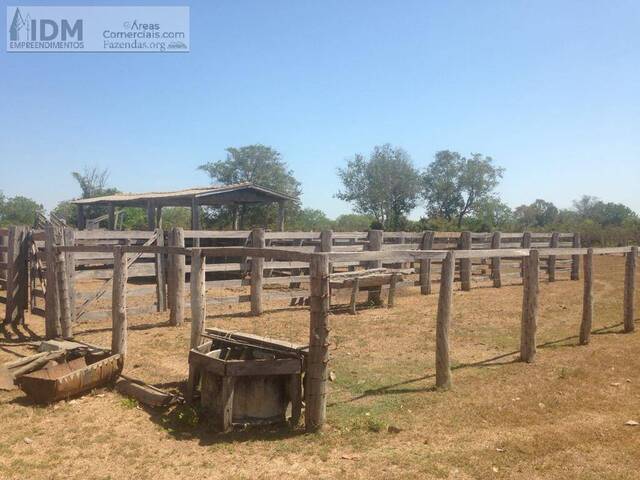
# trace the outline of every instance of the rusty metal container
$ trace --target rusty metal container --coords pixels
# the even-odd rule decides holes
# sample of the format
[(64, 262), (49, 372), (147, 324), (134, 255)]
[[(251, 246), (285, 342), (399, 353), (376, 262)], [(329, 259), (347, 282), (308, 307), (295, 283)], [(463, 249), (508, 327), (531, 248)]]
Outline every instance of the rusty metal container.
[(121, 373), (123, 366), (123, 359), (121, 354), (112, 355), (108, 352), (90, 352), (73, 359), (65, 359), (60, 363), (53, 362), (40, 369), (20, 377), (17, 381), (19, 387), (31, 398), (37, 403), (44, 404), (75, 396), (101, 386), (105, 385), (114, 380)]

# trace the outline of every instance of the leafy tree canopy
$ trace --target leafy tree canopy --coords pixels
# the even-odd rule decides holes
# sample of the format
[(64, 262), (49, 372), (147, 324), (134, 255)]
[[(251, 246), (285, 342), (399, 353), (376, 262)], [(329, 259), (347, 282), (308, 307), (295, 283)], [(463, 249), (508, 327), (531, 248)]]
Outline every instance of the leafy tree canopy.
[(17, 196), (10, 198), (6, 198), (2, 192), (0, 192), (0, 226), (19, 225), (33, 226), (35, 222), (36, 212), (42, 212), (44, 209), (42, 205), (29, 198), (21, 196)]
[(344, 188), (336, 194), (337, 198), (353, 203), (356, 212), (373, 217), (378, 222), (387, 230), (398, 230), (405, 221), (406, 217), (417, 204), (420, 187), (419, 174), (409, 156), (403, 149), (386, 144), (374, 148), (368, 159), (357, 153), (353, 159), (349, 160), (346, 167), (337, 171)]
[[(226, 150), (227, 154), (226, 159), (207, 163), (197, 168), (208, 174), (212, 182), (226, 185), (243, 182), (251, 182), (284, 193), (297, 197), (301, 195), (301, 184), (294, 176), (293, 172), (282, 159), (280, 153), (271, 147), (259, 144), (235, 148), (231, 147)], [(274, 225), (277, 217), (277, 207), (273, 205), (261, 205), (251, 206), (241, 205), (240, 210), (240, 218), (241, 228)], [(233, 221), (233, 213), (231, 207), (217, 207), (208, 209), (207, 219), (209, 224), (220, 228), (231, 225)], [(296, 203), (288, 202), (286, 209), (290, 212), (297, 209)]]
[(446, 220), (456, 220), (458, 227), (462, 225), (464, 218), (473, 211), (477, 204), (491, 198), (504, 172), (503, 168), (495, 166), (491, 157), (473, 153), (469, 159), (456, 152), (446, 150), (437, 152), (434, 160), (427, 168), (422, 177), (423, 195), (427, 205), (427, 215), (431, 218), (442, 218)]

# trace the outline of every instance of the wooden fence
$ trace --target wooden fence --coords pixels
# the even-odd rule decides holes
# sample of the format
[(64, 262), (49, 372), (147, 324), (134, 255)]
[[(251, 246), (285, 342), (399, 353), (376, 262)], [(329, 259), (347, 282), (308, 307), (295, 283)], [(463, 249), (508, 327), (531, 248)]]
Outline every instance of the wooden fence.
[[(252, 258), (253, 265), (264, 266), (271, 262), (294, 262), (306, 264), (310, 283), (310, 325), (309, 350), (306, 365), (305, 401), (306, 407), (305, 416), (306, 428), (311, 431), (321, 429), (326, 419), (327, 387), (329, 364), (329, 313), (330, 272), (334, 265), (365, 262), (369, 265), (387, 263), (441, 262), (440, 286), (436, 326), (436, 386), (445, 389), (452, 387), (449, 336), (452, 313), (453, 288), (456, 260), (483, 260), (493, 262), (509, 258), (521, 260), (524, 271), (520, 357), (522, 361), (533, 362), (536, 354), (536, 332), (539, 304), (540, 258), (552, 259), (568, 255), (578, 259), (583, 258), (585, 270), (583, 313), (579, 328), (581, 345), (588, 343), (593, 315), (593, 284), (592, 261), (594, 255), (622, 255), (626, 257), (623, 307), (621, 313), (625, 332), (632, 332), (635, 328), (634, 296), (638, 247), (606, 248), (566, 248), (459, 250), (374, 250), (354, 252), (308, 252), (270, 247), (204, 247), (188, 248), (175, 246), (129, 245), (75, 245), (54, 247), (57, 273), (59, 319), (63, 336), (73, 336), (73, 324), (70, 312), (70, 293), (66, 283), (69, 277), (65, 272), (65, 255), (92, 254), (108, 254), (113, 257), (115, 270), (111, 287), (112, 351), (127, 356), (127, 310), (129, 256), (164, 255), (170, 259), (172, 281), (177, 283), (188, 258), (192, 267), (190, 278), (191, 329), (190, 344), (192, 348), (200, 344), (207, 310), (206, 277), (207, 259), (234, 258)], [(171, 323), (177, 325), (183, 321), (185, 294), (184, 288), (170, 289)], [(171, 236), (174, 242), (181, 242), (180, 231), (174, 231)]]
[[(57, 301), (55, 272), (48, 265), (55, 265), (54, 246), (129, 246), (222, 247), (263, 247), (305, 253), (331, 252), (350, 253), (373, 251), (459, 250), (476, 250), (489, 248), (540, 247), (574, 248), (580, 246), (580, 236), (568, 233), (511, 233), (431, 232), (385, 232), (377, 230), (365, 232), (273, 232), (256, 229), (252, 231), (199, 231), (176, 229), (166, 232), (161, 229), (146, 231), (73, 230), (49, 226), (40, 231), (26, 230), (25, 237), (29, 273), (18, 277), (19, 285), (24, 285), (24, 278), (29, 278), (28, 295), (21, 286), (9, 301), (7, 310), (15, 321), (25, 309), (23, 298), (27, 295), (32, 313), (46, 317), (48, 303)], [(217, 292), (207, 297), (208, 304), (251, 303), (251, 311), (257, 315), (262, 311), (262, 302), (271, 300), (286, 301), (292, 305), (308, 303), (311, 287), (308, 262), (287, 260), (255, 261), (241, 257), (208, 258), (205, 267), (207, 289)], [(68, 286), (72, 296), (69, 307), (74, 321), (107, 320), (112, 314), (106, 303), (111, 299), (110, 284), (114, 271), (113, 252), (79, 252), (67, 255)], [(189, 257), (173, 269), (172, 257), (162, 254), (142, 253), (128, 260), (129, 296), (134, 297), (156, 297), (154, 302), (141, 302), (129, 311), (141, 314), (169, 309), (171, 292), (179, 284), (186, 289), (191, 267)], [(507, 281), (521, 278), (523, 273), (522, 259), (507, 257), (498, 259), (461, 259), (456, 262), (453, 280), (461, 282), (464, 290), (470, 289), (473, 282), (491, 280), (496, 287)], [(430, 294), (432, 283), (439, 281), (440, 259), (405, 262), (379, 261), (376, 266), (401, 267), (413, 271), (397, 287), (420, 286), (422, 293)], [(577, 279), (579, 274), (579, 258), (563, 255), (546, 258), (542, 266), (551, 281), (561, 277)], [(369, 267), (371, 263), (354, 260), (332, 262), (331, 273)], [(10, 231), (21, 227), (0, 230), (0, 254), (8, 256)], [(0, 265), (0, 285), (6, 288), (9, 262), (3, 261)], [(59, 321), (50, 321), (49, 325), (59, 325)], [(17, 265), (25, 265), (20, 256)], [(17, 305), (13, 299), (21, 299)]]

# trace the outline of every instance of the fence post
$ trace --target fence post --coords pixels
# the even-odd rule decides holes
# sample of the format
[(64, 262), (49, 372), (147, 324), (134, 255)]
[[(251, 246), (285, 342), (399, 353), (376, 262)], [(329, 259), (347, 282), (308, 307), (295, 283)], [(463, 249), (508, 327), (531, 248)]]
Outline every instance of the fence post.
[[(467, 291), (471, 290), (472, 266), (472, 260), (469, 258), (464, 258), (459, 260), (460, 270), (461, 287), (463, 291)], [(470, 231), (465, 231), (461, 233), (459, 244), (459, 250), (471, 250), (472, 246), (472, 235)]]
[[(156, 280), (156, 290), (157, 312), (166, 311), (167, 307), (166, 302), (166, 297), (164, 259), (164, 253), (159, 253), (155, 255), (155, 264), (154, 264)], [(162, 228), (157, 228), (155, 232), (157, 238), (156, 245), (160, 247), (164, 246), (164, 233)]]
[(127, 349), (127, 315), (126, 302), (127, 266), (127, 256), (120, 245), (114, 248), (114, 263), (112, 293), (112, 341), (111, 348), (112, 354), (121, 354), (126, 357)]
[[(382, 250), (383, 240), (383, 230), (370, 230), (368, 233), (368, 250), (373, 251), (378, 251)], [(381, 305), (381, 289), (369, 290), (368, 301), (377, 305)], [(367, 268), (382, 268), (382, 260), (369, 261)]]
[[(264, 269), (264, 257), (251, 257), (251, 264), (250, 292), (251, 296), (251, 315), (258, 316), (263, 313), (262, 296), (262, 292)], [(265, 248), (265, 233), (263, 228), (254, 228), (252, 232), (252, 248)]]
[(451, 374), (449, 352), (449, 329), (452, 313), (453, 285), (455, 270), (455, 255), (453, 251), (449, 251), (442, 263), (441, 277), (436, 329), (436, 387), (448, 390), (451, 386)]
[(24, 313), (28, 306), (28, 283), (27, 242), (27, 228), (23, 226), (10, 226), (8, 233), (7, 263), (6, 274), (6, 298), (5, 323), (9, 323), (16, 324), (24, 321)]
[[(431, 294), (432, 290), (431, 281), (431, 259), (420, 259), (419, 276), (420, 282), (421, 294), (426, 295)], [(423, 234), (420, 250), (432, 250), (434, 241), (434, 231), (425, 231)]]
[[(185, 263), (185, 256), (181, 254), (173, 254), (171, 263), (172, 289), (172, 298), (170, 314), (170, 324), (174, 326), (182, 325), (184, 318), (184, 305)], [(184, 247), (184, 233), (183, 228), (172, 228), (171, 237), (171, 242), (173, 247)]]
[(326, 402), (329, 353), (329, 305), (330, 301), (329, 294), (329, 263), (326, 255), (314, 255), (310, 263), (310, 280), (311, 286), (310, 309), (310, 326), (309, 353), (307, 371), (307, 387), (305, 391), (305, 400), (306, 404), (305, 423), (306, 431), (317, 431), (324, 425), (326, 417)]
[[(547, 260), (548, 270), (548, 281), (553, 283), (556, 279), (556, 263), (557, 255), (549, 255)], [(559, 248), (559, 232), (552, 232), (550, 243), (550, 248)]]
[(523, 298), (523, 306), (521, 326), (521, 339), (520, 356), (522, 361), (529, 363), (534, 362), (536, 351), (536, 337), (538, 306), (539, 274), (539, 252), (536, 250), (530, 250), (524, 279)]
[(625, 254), (626, 259), (625, 266), (624, 302), (624, 331), (628, 333), (635, 331), (635, 321), (634, 323), (635, 313), (634, 305), (635, 297), (635, 279), (638, 250), (638, 246), (632, 246), (631, 251)]
[[(72, 252), (65, 252), (65, 262), (67, 277), (69, 296), (69, 303), (70, 301), (69, 309), (71, 322), (75, 322), (76, 318), (76, 301), (75, 278), (75, 254)], [(71, 228), (63, 228), (63, 238), (65, 246), (75, 246), (75, 230)]]
[[(493, 281), (493, 287), (500, 288), (502, 284), (501, 277), (501, 257), (492, 257), (491, 264), (492, 277)], [(497, 231), (493, 233), (491, 240), (491, 249), (501, 249), (501, 232)]]
[(58, 337), (61, 333), (61, 329), (59, 315), (60, 310), (55, 267), (55, 248), (60, 242), (61, 233), (59, 229), (49, 224), (45, 229), (46, 277), (45, 322), (45, 334), (47, 339)]
[(191, 335), (190, 348), (194, 348), (200, 345), (201, 341), (201, 337), (204, 327), (206, 316), (206, 257), (202, 256), (200, 248), (192, 250), (191, 261), (190, 290), (191, 298)]
[[(531, 232), (524, 232), (522, 238), (521, 247), (525, 249), (531, 249)], [(524, 280), (526, 269), (526, 264), (528, 261), (528, 257), (522, 257), (520, 264), (520, 275), (524, 282)]]
[(72, 339), (73, 335), (71, 311), (71, 303), (69, 287), (69, 275), (67, 270), (66, 257), (64, 252), (56, 252), (56, 264), (57, 290), (59, 298), (60, 314), (61, 334), (64, 339)]
[(580, 329), (580, 334), (579, 341), (580, 345), (585, 345), (589, 343), (592, 325), (594, 301), (593, 292), (593, 248), (589, 248), (587, 253), (584, 257), (583, 261), (584, 277), (583, 304), (582, 319)]
[[(580, 255), (572, 255), (571, 272), (571, 280), (579, 280), (580, 276)], [(581, 238), (580, 233), (574, 233), (573, 240), (573, 248), (581, 248)]]

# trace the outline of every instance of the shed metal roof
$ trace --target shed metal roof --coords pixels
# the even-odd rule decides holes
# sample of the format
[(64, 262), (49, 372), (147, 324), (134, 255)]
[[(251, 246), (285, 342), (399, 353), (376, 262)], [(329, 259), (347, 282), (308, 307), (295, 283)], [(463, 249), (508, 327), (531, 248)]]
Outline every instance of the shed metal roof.
[[(156, 205), (167, 206), (180, 206), (190, 204), (193, 199), (198, 199), (198, 203), (202, 205), (222, 203), (217, 201), (216, 197), (229, 196), (223, 194), (240, 194), (245, 193), (252, 194), (252, 198), (245, 201), (248, 203), (290, 200), (297, 200), (296, 197), (248, 182), (234, 184), (204, 187), (199, 187), (167, 192), (126, 193), (74, 200), (70, 203), (78, 205), (105, 205), (136, 206), (145, 205), (150, 202)], [(237, 199), (223, 203), (243, 203), (242, 199)]]

